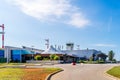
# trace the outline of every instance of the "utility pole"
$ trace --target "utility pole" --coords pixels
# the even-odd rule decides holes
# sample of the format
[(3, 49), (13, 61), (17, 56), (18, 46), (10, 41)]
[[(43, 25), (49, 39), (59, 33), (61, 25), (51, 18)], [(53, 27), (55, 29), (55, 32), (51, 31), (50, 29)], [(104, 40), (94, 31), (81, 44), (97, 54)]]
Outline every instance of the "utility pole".
[(2, 48), (4, 48), (4, 24), (0, 25), (1, 29), (2, 27), (2, 32), (0, 32), (1, 35), (2, 33)]

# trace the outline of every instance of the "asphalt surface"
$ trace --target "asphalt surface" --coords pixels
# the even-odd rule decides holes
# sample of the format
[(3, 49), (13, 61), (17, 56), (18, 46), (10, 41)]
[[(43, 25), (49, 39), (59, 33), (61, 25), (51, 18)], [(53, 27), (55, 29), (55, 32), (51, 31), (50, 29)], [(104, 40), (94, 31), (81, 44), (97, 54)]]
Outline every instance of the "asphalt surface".
[(52, 76), (51, 80), (117, 80), (115, 79), (114, 79), (105, 75), (105, 71), (113, 67), (113, 66), (120, 65), (118, 64), (78, 64), (74, 66), (71, 64), (61, 64), (53, 66), (55, 67), (59, 67), (64, 69), (65, 70)]

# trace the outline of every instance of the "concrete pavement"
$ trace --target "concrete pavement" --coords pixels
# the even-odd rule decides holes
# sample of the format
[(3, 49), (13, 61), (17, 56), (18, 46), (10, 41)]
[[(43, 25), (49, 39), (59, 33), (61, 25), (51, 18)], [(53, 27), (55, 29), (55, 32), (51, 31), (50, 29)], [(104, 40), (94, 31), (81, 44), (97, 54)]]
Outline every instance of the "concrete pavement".
[(56, 74), (53, 76), (52, 76), (51, 80), (116, 80), (114, 79), (109, 77), (104, 74), (106, 70), (114, 66), (119, 65), (117, 64), (78, 64), (74, 66), (71, 64), (61, 64), (53, 66), (55, 67), (59, 67), (64, 69), (65, 70), (61, 72)]

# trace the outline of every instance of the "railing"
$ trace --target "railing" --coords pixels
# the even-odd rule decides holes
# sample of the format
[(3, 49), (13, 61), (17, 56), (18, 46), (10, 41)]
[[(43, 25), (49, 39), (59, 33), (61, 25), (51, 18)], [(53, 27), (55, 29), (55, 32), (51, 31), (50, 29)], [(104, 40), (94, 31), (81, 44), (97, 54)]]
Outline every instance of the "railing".
[(48, 65), (60, 64), (62, 62), (60, 60), (56, 61), (51, 61), (49, 60), (45, 61), (41, 61), (33, 60), (29, 60), (25, 62), (27, 63), (31, 63), (35, 64), (33, 63), (37, 64)]

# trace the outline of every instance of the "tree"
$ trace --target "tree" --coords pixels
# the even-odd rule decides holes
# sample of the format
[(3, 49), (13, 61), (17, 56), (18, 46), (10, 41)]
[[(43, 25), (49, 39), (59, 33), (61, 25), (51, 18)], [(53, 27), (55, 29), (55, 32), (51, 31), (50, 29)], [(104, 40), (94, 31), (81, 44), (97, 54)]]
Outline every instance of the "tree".
[(55, 54), (51, 54), (50, 57), (51, 60), (59, 60), (59, 56), (58, 56)]
[(36, 57), (35, 55), (35, 60), (41, 60), (43, 58), (39, 55), (37, 55)]
[(50, 60), (54, 60), (54, 57), (57, 55), (55, 54), (50, 54), (49, 58), (50, 56)]
[(59, 60), (59, 56), (55, 55), (54, 58), (54, 60)]
[(114, 57), (115, 53), (111, 50), (112, 51), (109, 51), (108, 55), (109, 61), (112, 61)]

